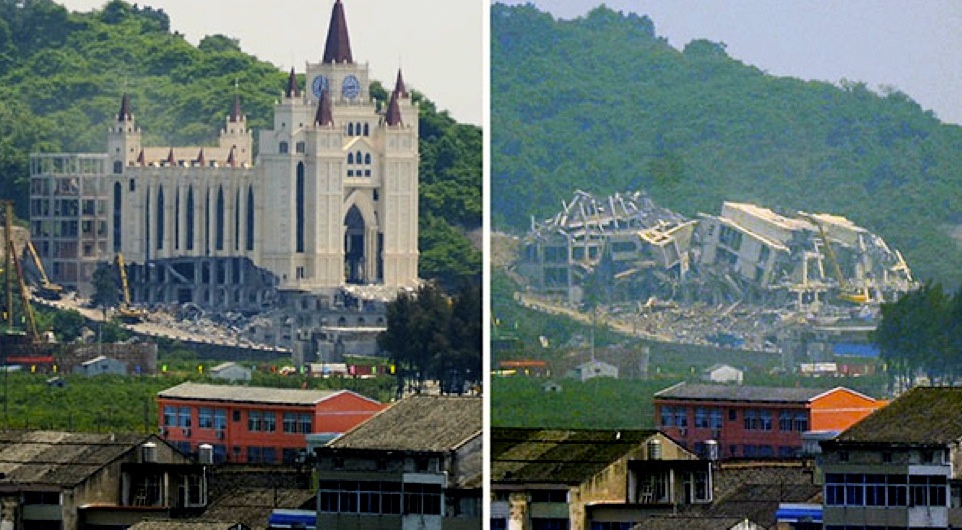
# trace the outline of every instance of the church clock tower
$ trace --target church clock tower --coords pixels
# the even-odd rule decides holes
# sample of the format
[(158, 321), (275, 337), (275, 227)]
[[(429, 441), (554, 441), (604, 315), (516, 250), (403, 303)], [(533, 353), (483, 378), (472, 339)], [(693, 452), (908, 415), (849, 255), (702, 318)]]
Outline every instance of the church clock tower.
[(412, 285), (417, 281), (418, 173), (418, 110), (411, 100), (399, 74), (389, 102), (380, 113), (369, 92), (370, 81), (367, 65), (354, 62), (343, 3), (335, 0), (323, 55), (319, 63), (307, 63), (305, 90), (299, 90), (293, 69), (283, 99), (275, 109), (274, 129), (260, 132), (260, 165), (264, 172), (263, 188), (265, 213), (261, 218), (263, 240), (260, 262), (281, 280), (280, 288), (314, 290), (352, 284)]

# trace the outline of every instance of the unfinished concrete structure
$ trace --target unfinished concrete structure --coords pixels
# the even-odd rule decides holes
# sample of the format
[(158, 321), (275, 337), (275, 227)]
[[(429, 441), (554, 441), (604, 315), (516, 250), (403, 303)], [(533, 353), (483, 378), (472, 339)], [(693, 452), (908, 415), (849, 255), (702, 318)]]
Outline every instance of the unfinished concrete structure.
[(799, 212), (792, 217), (781, 215), (769, 209), (750, 204), (725, 202), (719, 216), (703, 214), (698, 230), (699, 250), (698, 266), (703, 276), (721, 280), (712, 284), (717, 293), (720, 285), (729, 299), (753, 297), (762, 301), (793, 302), (800, 308), (815, 303), (845, 301), (859, 303), (879, 302), (909, 290), (914, 284), (909, 268), (899, 252), (891, 250), (882, 238), (840, 216)]
[(752, 302), (777, 307), (792, 306), (803, 310), (822, 303), (835, 304), (846, 302), (869, 304), (891, 299), (915, 286), (909, 268), (899, 251), (890, 249), (880, 237), (840, 216), (799, 212), (789, 217), (753, 204), (724, 202), (719, 215), (700, 214), (696, 221), (656, 205), (646, 194), (635, 192), (600, 198), (579, 190), (572, 201), (550, 220), (534, 224), (524, 242), (518, 269), (532, 288), (542, 293), (565, 296), (570, 303), (581, 303), (587, 296), (600, 303), (636, 301), (651, 307), (658, 300), (713, 303)]
[(562, 294), (577, 303), (581, 301), (586, 284), (596, 271), (617, 280), (636, 281), (639, 277), (644, 285), (639, 290), (655, 292), (665, 278), (681, 279), (690, 269), (689, 250), (695, 223), (681, 215), (664, 208), (657, 207), (648, 196), (640, 192), (613, 195), (603, 199), (578, 190), (572, 201), (564, 204), (561, 212), (542, 223), (532, 222), (532, 229), (523, 242), (523, 255), (519, 268), (521, 273), (528, 278), (532, 286), (545, 293)]

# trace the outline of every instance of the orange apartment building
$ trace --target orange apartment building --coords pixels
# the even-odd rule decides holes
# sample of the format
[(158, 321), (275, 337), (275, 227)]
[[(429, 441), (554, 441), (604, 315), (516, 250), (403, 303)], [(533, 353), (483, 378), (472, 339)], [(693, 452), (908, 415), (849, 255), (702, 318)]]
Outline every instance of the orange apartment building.
[(841, 431), (845, 430), (887, 403), (843, 387), (828, 390), (809, 388), (780, 388), (680, 383), (655, 393), (654, 400), (657, 426), (661, 431), (702, 456), (708, 456), (709, 440), (717, 443), (719, 458), (746, 458), (792, 457), (798, 455), (803, 448), (802, 433), (816, 431)]
[(158, 393), (160, 436), (183, 452), (196, 452), (200, 444), (212, 445), (215, 462), (256, 463), (292, 463), (307, 445), (305, 436), (309, 434), (329, 434), (332, 438), (351, 429), (387, 406), (349, 390), (306, 390), (202, 384), (186, 382)]

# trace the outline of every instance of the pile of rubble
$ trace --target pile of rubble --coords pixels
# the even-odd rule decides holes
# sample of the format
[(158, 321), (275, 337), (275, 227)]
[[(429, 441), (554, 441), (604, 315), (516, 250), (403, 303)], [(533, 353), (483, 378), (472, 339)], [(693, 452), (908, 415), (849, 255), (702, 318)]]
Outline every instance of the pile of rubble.
[(694, 344), (712, 344), (761, 351), (778, 351), (779, 335), (825, 318), (863, 322), (876, 321), (879, 305), (917, 287), (902, 254), (888, 246), (882, 238), (842, 217), (830, 214), (798, 212), (786, 215), (752, 204), (724, 202), (719, 215), (700, 214), (695, 221), (657, 205), (642, 191), (599, 198), (580, 190), (556, 215), (540, 224), (533, 221), (531, 230), (521, 242), (519, 259), (511, 269), (524, 280), (525, 290), (557, 308), (573, 310), (595, 307), (607, 322), (637, 336)]

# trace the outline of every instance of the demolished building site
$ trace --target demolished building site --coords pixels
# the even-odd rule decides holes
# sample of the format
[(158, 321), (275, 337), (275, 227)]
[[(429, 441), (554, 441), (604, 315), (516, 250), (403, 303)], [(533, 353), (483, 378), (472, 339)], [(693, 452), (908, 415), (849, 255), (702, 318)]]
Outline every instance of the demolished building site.
[[(526, 290), (571, 307), (601, 307), (619, 315), (632, 314), (641, 330), (657, 320), (658, 334), (686, 342), (724, 342), (753, 349), (770, 349), (782, 337), (780, 348), (797, 341), (808, 342), (792, 324), (807, 323), (805, 333), (853, 320), (863, 343), (878, 314), (878, 305), (916, 287), (910, 269), (900, 252), (889, 247), (881, 237), (839, 215), (801, 212), (781, 214), (764, 207), (746, 203), (724, 202), (718, 215), (700, 213), (695, 220), (658, 205), (644, 192), (617, 193), (603, 198), (578, 190), (556, 215), (542, 222), (534, 222), (522, 243), (516, 270), (524, 279)], [(690, 314), (693, 310), (706, 316), (703, 327), (690, 319), (655, 316), (661, 312)], [(670, 321), (696, 329), (672, 332)], [(756, 337), (744, 328), (757, 329)]]

